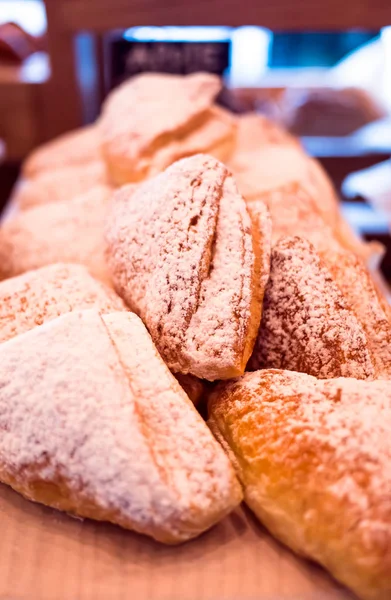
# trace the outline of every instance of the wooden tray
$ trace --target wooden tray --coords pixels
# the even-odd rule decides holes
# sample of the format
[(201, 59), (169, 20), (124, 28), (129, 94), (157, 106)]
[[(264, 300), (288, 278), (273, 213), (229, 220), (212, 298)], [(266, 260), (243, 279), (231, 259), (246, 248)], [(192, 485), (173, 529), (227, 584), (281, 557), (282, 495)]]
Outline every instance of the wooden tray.
[(273, 539), (258, 523), (247, 509), (240, 509), (203, 536), (182, 546), (166, 547), (144, 537), (108, 524), (77, 520), (61, 513), (28, 501), (5, 486), (0, 485), (0, 600), (333, 600), (354, 600), (353, 596), (339, 586), (320, 568), (295, 556)]

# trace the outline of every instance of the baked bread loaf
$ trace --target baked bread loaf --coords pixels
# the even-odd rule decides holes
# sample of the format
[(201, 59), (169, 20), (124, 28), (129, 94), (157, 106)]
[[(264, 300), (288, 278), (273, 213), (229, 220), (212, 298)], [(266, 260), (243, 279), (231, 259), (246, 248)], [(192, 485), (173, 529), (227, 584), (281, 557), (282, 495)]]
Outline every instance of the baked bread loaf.
[(166, 368), (141, 321), (133, 314), (124, 312), (101, 316), (95, 311), (72, 312), (0, 345), (0, 480), (30, 499), (79, 516), (108, 521), (153, 537), (165, 543), (179, 543), (199, 535), (236, 507), (242, 498), (241, 490), (227, 457), (175, 379)]
[(165, 362), (173, 372), (190, 373), (201, 378), (211, 380), (228, 378), (243, 373), (252, 349), (259, 326), (265, 274), (260, 273), (260, 265), (269, 263), (263, 259), (270, 251), (270, 226), (265, 224), (262, 237), (260, 222), (253, 229), (243, 198), (239, 195), (232, 177), (224, 165), (207, 155), (197, 155), (175, 163), (163, 173), (135, 188), (124, 187), (116, 193), (107, 227), (108, 261), (116, 290), (130, 308), (142, 318)]
[(252, 357), (249, 362), (249, 370), (256, 370), (260, 368), (273, 368), (304, 372), (319, 378), (346, 377), (354, 377), (358, 379), (372, 378), (377, 375), (375, 364), (364, 329), (342, 294), (322, 260), (308, 241), (297, 237), (284, 237), (272, 248), (270, 276), (265, 292), (262, 319)]
[(108, 313), (127, 309), (120, 298), (116, 295), (114, 291), (92, 277), (84, 266), (80, 265), (59, 263), (43, 267), (0, 282), (0, 342), (4, 342), (13, 337), (71, 311), (85, 309), (95, 309), (101, 313)]
[(245, 501), (272, 534), (296, 552), (320, 563), (335, 577), (350, 588), (363, 600), (388, 600), (391, 596), (391, 447), (389, 442), (391, 422), (391, 388), (388, 381), (359, 381), (351, 379), (318, 380), (308, 375), (285, 371), (265, 370), (246, 374), (240, 379), (219, 384), (212, 394), (209, 404), (209, 425), (229, 455), (244, 489)]
[(103, 185), (108, 185), (105, 165), (101, 160), (79, 165), (67, 166), (53, 170), (45, 171), (39, 174), (35, 177), (21, 182), (13, 197), (13, 201), (19, 209), (23, 210), (38, 206), (56, 202), (69, 201), (91, 190), (92, 188)]
[(213, 75), (202, 73), (180, 76), (150, 73), (137, 76), (125, 82), (110, 94), (104, 104), (101, 116), (98, 123), (101, 137), (103, 155), (106, 161), (111, 180), (117, 185), (139, 181), (156, 174), (163, 170), (176, 160), (200, 152), (211, 153), (223, 161), (232, 149), (236, 130), (235, 119), (226, 111), (214, 105), (214, 100), (221, 88), (220, 79)]
[(20, 274), (32, 269), (59, 262), (77, 263), (84, 264), (93, 275), (110, 284), (110, 279), (104, 255), (104, 240), (103, 231), (111, 189), (101, 185), (81, 196), (70, 201), (59, 202), (33, 208), (25, 211), (4, 224), (0, 229), (0, 280)]
[(31, 153), (22, 166), (22, 170), (23, 176), (30, 178), (34, 177), (44, 172), (48, 172), (68, 166), (78, 166), (101, 159), (100, 142), (96, 126), (90, 125), (78, 129), (64, 134), (53, 140), (40, 146)]

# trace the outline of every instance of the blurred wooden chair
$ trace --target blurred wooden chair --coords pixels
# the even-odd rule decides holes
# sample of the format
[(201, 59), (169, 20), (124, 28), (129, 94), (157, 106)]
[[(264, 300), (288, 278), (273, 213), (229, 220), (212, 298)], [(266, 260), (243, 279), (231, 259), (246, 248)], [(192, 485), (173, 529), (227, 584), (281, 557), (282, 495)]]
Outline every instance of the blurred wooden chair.
[(265, 0), (199, 0), (190, 4), (184, 0), (111, 0), (45, 0), (48, 22), (49, 50), (52, 68), (46, 113), (47, 117), (47, 135), (51, 137), (65, 131), (81, 125), (84, 120), (76, 66), (75, 39), (80, 32), (87, 32), (91, 37), (93, 51), (92, 55), (96, 76), (94, 93), (98, 100), (103, 91), (102, 46), (102, 35), (111, 30), (134, 26), (153, 25), (224, 25), (228, 26), (261, 25), (276, 31), (321, 31), (344, 30), (356, 28), (375, 29), (391, 24), (391, 2), (387, 0), (323, 0), (319, 3), (312, 0), (279, 0), (270, 3)]

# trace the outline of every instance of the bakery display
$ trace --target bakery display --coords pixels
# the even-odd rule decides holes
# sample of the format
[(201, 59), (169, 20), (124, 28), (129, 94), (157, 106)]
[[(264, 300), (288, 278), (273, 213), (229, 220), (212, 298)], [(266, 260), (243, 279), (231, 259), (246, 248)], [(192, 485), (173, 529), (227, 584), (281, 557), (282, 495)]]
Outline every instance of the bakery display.
[[(391, 457), (387, 435), (391, 427), (391, 309), (375, 281), (374, 266), (383, 249), (357, 238), (341, 215), (337, 192), (318, 162), (306, 155), (297, 138), (259, 114), (234, 115), (216, 103), (222, 85), (218, 77), (203, 73), (181, 76), (148, 73), (130, 79), (108, 95), (97, 122), (53, 141), (34, 151), (24, 164), (9, 216), (0, 229), (0, 479), (29, 499), (80, 517), (110, 522), (172, 545), (198, 536), (232, 512), (229, 532), (220, 547), (219, 534), (200, 541), (190, 558), (200, 555), (206, 570), (222, 548), (229, 553), (247, 527), (260, 544), (244, 548), (243, 562), (261, 565), (264, 542), (255, 520), (234, 510), (243, 499), (272, 534), (296, 552), (318, 562), (363, 600), (387, 600), (391, 597), (390, 482)], [(156, 544), (133, 537), (145, 555), (166, 556)]]
[(95, 311), (70, 313), (0, 345), (0, 420), (2, 432), (0, 444), (0, 479), (31, 499), (85, 517), (113, 522), (168, 543), (176, 543), (192, 538), (211, 526), (238, 505), (241, 499), (241, 490), (226, 456), (182, 390), (163, 363), (141, 321), (130, 313), (114, 313), (102, 317)]
[(85, 265), (94, 276), (108, 283), (111, 281), (104, 254), (104, 241), (103, 232), (110, 194), (110, 189), (105, 186), (97, 186), (79, 197), (61, 202), (54, 202), (24, 211), (5, 223), (0, 230), (0, 280), (20, 274), (32, 269), (58, 262), (79, 263)]
[(0, 282), (0, 343), (54, 319), (61, 315), (75, 310), (88, 309), (95, 309), (101, 313), (108, 313), (127, 309), (122, 301), (113, 290), (91, 276), (86, 268), (82, 265), (58, 263), (40, 268)]
[(222, 160), (226, 159), (233, 146), (236, 126), (234, 117), (222, 108), (215, 106), (214, 101), (221, 88), (220, 79), (214, 75), (203, 73), (196, 73), (182, 77), (173, 75), (148, 73), (125, 82), (110, 94), (103, 106), (102, 113), (98, 123), (102, 150), (111, 179), (117, 185), (139, 181), (159, 172), (180, 158), (201, 152), (209, 153)]
[(228, 378), (243, 373), (252, 349), (259, 326), (266, 273), (260, 273), (261, 264), (269, 266), (263, 257), (268, 256), (270, 245), (269, 227), (257, 224), (257, 235), (252, 235), (252, 224), (245, 205), (227, 168), (215, 159), (205, 155), (196, 155), (175, 163), (160, 175), (135, 188), (123, 187), (116, 195), (107, 226), (108, 261), (115, 288), (131, 309), (144, 320), (160, 353), (171, 370), (211, 380)]
[(391, 420), (391, 387), (388, 381), (360, 381), (349, 379), (318, 380), (308, 375), (285, 371), (264, 370), (247, 374), (236, 380), (219, 384), (212, 394), (209, 403), (209, 425), (229, 455), (243, 486), (245, 501), (271, 533), (296, 552), (322, 564), (338, 579), (353, 590), (363, 600), (385, 600), (391, 597), (391, 530), (390, 477), (391, 455), (389, 440)]

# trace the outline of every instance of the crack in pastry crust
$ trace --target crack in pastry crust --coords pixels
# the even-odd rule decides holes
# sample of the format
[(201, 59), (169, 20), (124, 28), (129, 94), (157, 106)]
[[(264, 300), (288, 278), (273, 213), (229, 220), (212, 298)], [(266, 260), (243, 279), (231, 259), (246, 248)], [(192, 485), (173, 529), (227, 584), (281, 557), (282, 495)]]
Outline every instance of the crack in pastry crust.
[[(259, 322), (264, 283), (268, 272), (267, 256), (270, 249), (270, 228), (266, 208), (263, 213), (265, 224), (259, 225), (258, 237), (253, 236), (253, 227), (245, 206), (227, 169), (212, 157), (197, 155), (177, 162), (162, 174), (135, 189), (124, 188), (117, 193), (107, 230), (108, 257), (114, 282), (119, 293), (127, 303), (145, 322), (158, 348), (171, 370), (175, 372), (190, 373), (205, 379), (225, 378), (242, 373), (251, 352)], [(265, 273), (260, 276), (261, 253)]]
[(387, 600), (391, 593), (391, 534), (389, 525), (391, 518), (391, 456), (389, 440), (389, 424), (391, 420), (391, 387), (388, 381), (360, 381), (349, 379), (318, 380), (308, 375), (288, 371), (265, 370), (246, 374), (242, 378), (219, 384), (212, 393), (209, 402), (209, 426), (231, 455), (238, 476), (244, 487), (245, 501), (271, 533), (295, 551), (321, 563), (337, 578), (365, 600)]
[(265, 293), (262, 321), (252, 357), (249, 363), (250, 370), (261, 368), (278, 368), (307, 373), (322, 378), (345, 376), (360, 379), (375, 377), (376, 373), (374, 362), (364, 330), (354, 313), (350, 308), (319, 256), (309, 242), (297, 237), (281, 238), (272, 251), (271, 269), (269, 281)]

